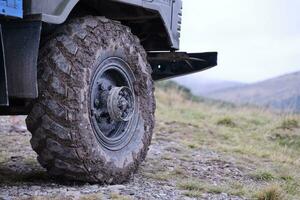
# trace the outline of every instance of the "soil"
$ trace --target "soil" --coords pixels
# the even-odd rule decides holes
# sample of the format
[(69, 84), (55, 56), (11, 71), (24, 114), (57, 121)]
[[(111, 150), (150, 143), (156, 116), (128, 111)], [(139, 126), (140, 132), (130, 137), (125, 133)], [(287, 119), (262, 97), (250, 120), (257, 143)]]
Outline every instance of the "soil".
[(239, 200), (243, 198), (222, 192), (213, 192), (215, 193), (203, 192), (199, 197), (188, 197), (185, 190), (179, 187), (180, 181), (182, 179), (196, 178), (200, 180), (217, 186), (224, 181), (229, 179), (238, 182), (248, 182), (247, 178), (244, 174), (245, 169), (236, 166), (234, 158), (227, 158), (211, 150), (198, 148), (192, 149), (188, 149), (185, 145), (178, 142), (173, 137), (175, 133), (171, 133), (167, 131), (169, 126), (182, 126), (175, 123), (157, 123), (155, 134), (146, 159), (140, 167), (135, 175), (130, 178), (127, 182), (121, 185), (103, 185), (73, 182), (68, 182), (61, 180), (56, 180), (48, 176), (45, 170), (40, 166), (36, 160), (36, 153), (31, 149), (30, 142), (31, 134), (27, 131), (24, 121), (25, 117), (0, 117), (0, 133), (1, 137), (0, 144), (0, 199), (104, 199), (163, 199), (167, 200), (180, 199), (201, 199), (224, 200), (230, 199)]

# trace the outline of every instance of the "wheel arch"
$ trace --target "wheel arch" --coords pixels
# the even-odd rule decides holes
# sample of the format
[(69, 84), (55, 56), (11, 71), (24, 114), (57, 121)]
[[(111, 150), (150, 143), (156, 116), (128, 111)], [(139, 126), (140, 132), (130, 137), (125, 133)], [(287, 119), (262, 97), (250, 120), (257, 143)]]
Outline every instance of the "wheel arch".
[(79, 2), (79, 0), (56, 0), (48, 1), (34, 0), (30, 0), (28, 1), (24, 1), (24, 16), (39, 16), (40, 19), (44, 22), (54, 24), (60, 24), (64, 23), (70, 14), (71, 12)]
[[(91, 13), (94, 15), (104, 16), (110, 19), (120, 21), (125, 25), (131, 28), (132, 32), (139, 37), (144, 47), (147, 51), (166, 51), (180, 48), (179, 47), (179, 31), (178, 27), (173, 26), (173, 16), (178, 17), (178, 13), (173, 15), (172, 3), (168, 4), (156, 1), (138, 0), (116, 0), (112, 1), (102, 0), (54, 0), (50, 1), (30, 0), (31, 1), (26, 1), (24, 6), (25, 10), (24, 15), (29, 16), (38, 17), (43, 22), (51, 24), (63, 24), (67, 19), (79, 16), (83, 16), (81, 7), (90, 9)], [(84, 12), (87, 16), (90, 13)], [(181, 4), (181, 1), (177, 0)]]

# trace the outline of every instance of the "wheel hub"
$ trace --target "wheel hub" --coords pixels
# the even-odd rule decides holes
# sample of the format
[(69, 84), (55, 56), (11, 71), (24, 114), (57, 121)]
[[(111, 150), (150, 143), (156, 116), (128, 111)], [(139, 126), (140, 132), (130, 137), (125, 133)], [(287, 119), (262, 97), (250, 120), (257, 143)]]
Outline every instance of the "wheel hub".
[(133, 94), (130, 88), (126, 87), (122, 86), (124, 87), (113, 87), (109, 93), (107, 103), (108, 112), (110, 116), (113, 120), (120, 121), (129, 121), (131, 118), (133, 114), (134, 108), (134, 99)]
[(126, 62), (118, 58), (110, 58), (100, 64), (99, 69), (95, 72), (91, 87), (91, 119), (98, 141), (107, 148), (111, 150), (116, 150), (124, 146), (130, 139), (132, 135), (131, 127), (135, 127), (137, 122), (137, 103), (135, 99), (133, 87), (134, 76)]

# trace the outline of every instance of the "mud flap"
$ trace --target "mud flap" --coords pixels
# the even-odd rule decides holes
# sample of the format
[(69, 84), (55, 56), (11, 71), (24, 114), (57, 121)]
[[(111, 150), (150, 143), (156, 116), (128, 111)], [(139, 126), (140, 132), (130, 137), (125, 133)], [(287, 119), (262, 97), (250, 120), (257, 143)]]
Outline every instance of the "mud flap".
[(148, 59), (151, 65), (153, 71), (152, 76), (153, 80), (157, 81), (185, 75), (202, 71), (213, 67), (217, 65), (217, 52), (196, 53), (176, 52), (148, 52)]
[(8, 94), (9, 98), (18, 98), (33, 99), (38, 96), (37, 85), (37, 62), (39, 46), (41, 30), (41, 21), (1, 21), (3, 41), (3, 46), (6, 64), (7, 86)]
[(0, 106), (8, 106), (9, 102), (8, 97), (7, 83), (6, 68), (4, 52), (3, 41), (2, 32), (2, 28), (0, 23)]

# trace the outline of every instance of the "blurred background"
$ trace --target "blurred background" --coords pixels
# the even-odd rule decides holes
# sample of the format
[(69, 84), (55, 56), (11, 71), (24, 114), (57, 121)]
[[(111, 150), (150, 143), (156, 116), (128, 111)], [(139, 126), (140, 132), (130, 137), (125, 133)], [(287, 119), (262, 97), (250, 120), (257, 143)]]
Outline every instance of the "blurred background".
[(196, 0), (185, 0), (183, 3), (183, 18), (181, 40), (181, 50), (189, 52), (218, 51), (219, 55), (219, 63), (217, 67), (200, 73), (175, 79), (176, 82), (190, 89), (194, 95), (207, 97), (239, 104), (250, 104), (293, 112), (300, 112), (300, 26), (300, 19), (299, 15), (300, 1), (294, 0), (266, 0), (262, 1), (258, 0), (247, 1), (233, 0), (220, 1), (218, 0), (202, 1)]
[[(222, 159), (232, 161), (243, 172), (241, 178), (232, 177), (228, 174), (220, 175), (226, 179), (218, 183), (207, 181), (207, 177), (198, 179), (194, 182), (184, 182), (182, 188), (189, 191), (185, 195), (202, 199), (201, 192), (193, 185), (205, 185), (203, 190), (217, 194), (215, 185), (222, 187), (219, 191), (247, 199), (270, 200), (293, 199), (300, 199), (300, 70), (300, 17), (299, 13), (300, 1), (296, 0), (251, 0), (247, 1), (235, 0), (211, 0), (207, 1), (197, 0), (183, 0), (183, 18), (181, 40), (181, 51), (193, 52), (217, 51), (219, 55), (217, 67), (195, 74), (157, 83), (156, 95), (157, 99), (157, 136), (174, 131), (175, 134), (165, 134), (163, 139), (168, 138), (172, 135), (177, 144), (184, 144), (196, 155), (204, 156), (200, 152), (211, 150), (221, 155)], [(218, 170), (214, 167), (209, 174), (213, 174)], [(212, 187), (207, 182), (216, 184)], [(231, 197), (223, 199), (235, 199)]]

